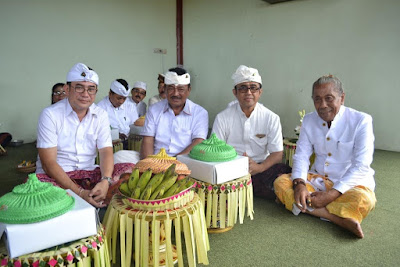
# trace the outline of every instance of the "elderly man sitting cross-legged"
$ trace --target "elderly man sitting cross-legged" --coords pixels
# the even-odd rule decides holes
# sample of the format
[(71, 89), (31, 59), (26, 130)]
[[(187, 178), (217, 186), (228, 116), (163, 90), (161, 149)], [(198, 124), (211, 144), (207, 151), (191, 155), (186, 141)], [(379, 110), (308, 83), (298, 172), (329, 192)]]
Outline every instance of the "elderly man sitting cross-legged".
[[(360, 223), (375, 206), (376, 200), (374, 192), (375, 185), (374, 172), (370, 165), (373, 159), (374, 147), (374, 139), (372, 117), (367, 114), (344, 106), (345, 94), (339, 79), (330, 75), (321, 77), (313, 84), (312, 97), (316, 111), (305, 116), (303, 120), (296, 151), (293, 160), (293, 170), (291, 175), (281, 175), (274, 184), (276, 194), (285, 207), (297, 214), (301, 211), (330, 221), (350, 231), (360, 238), (364, 236)], [(316, 156), (315, 161), (309, 171), (309, 159), (313, 152)]]
[[(36, 173), (39, 180), (52, 183), (66, 189), (70, 189), (95, 207), (104, 207), (109, 186), (115, 183), (121, 173), (132, 171), (133, 164), (113, 164), (113, 154), (109, 119), (106, 112), (94, 104), (99, 79), (97, 73), (82, 63), (78, 63), (72, 67), (67, 76), (67, 83), (64, 87), (68, 97), (44, 109), (40, 115), (38, 125), (38, 135), (37, 140), (38, 156)], [(94, 164), (98, 149), (100, 158), (100, 167)]]

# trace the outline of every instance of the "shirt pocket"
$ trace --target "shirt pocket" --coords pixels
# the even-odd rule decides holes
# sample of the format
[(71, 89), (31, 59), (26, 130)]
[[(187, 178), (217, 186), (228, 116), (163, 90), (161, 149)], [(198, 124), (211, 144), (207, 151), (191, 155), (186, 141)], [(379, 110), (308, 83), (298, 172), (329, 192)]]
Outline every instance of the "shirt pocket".
[(337, 149), (338, 159), (337, 157), (338, 162), (350, 162), (352, 158), (353, 155), (354, 143), (353, 141), (347, 142), (337, 141)]
[(254, 155), (257, 155), (266, 153), (267, 149), (268, 139), (267, 140), (267, 135), (259, 137), (258, 138), (255, 134), (254, 136), (250, 137), (251, 141), (250, 144), (252, 149), (254, 153)]

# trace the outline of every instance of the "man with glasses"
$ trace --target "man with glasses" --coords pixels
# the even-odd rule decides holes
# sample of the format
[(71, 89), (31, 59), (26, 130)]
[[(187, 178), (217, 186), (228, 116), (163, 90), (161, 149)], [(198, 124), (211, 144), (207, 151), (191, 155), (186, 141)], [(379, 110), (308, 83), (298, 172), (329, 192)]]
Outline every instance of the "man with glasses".
[[(49, 182), (66, 189), (70, 189), (95, 207), (104, 207), (107, 194), (109, 187), (120, 174), (132, 169), (132, 164), (122, 164), (114, 167), (112, 145), (109, 120), (106, 112), (94, 104), (99, 80), (97, 73), (82, 63), (76, 63), (67, 74), (67, 83), (64, 87), (68, 97), (44, 109), (39, 117), (37, 139), (38, 157), (36, 175), (42, 181)], [(100, 167), (94, 164), (98, 149), (100, 159)]]
[(66, 92), (64, 90), (64, 83), (56, 83), (52, 88), (52, 93), (51, 104), (57, 103), (59, 101), (65, 98), (66, 96)]
[(136, 108), (139, 117), (141, 117), (145, 115), (146, 114), (147, 106), (145, 102), (143, 101), (146, 96), (147, 85), (145, 82), (137, 81), (133, 86), (131, 93), (131, 98), (128, 99)]
[(124, 147), (127, 148), (127, 139), (129, 135), (130, 130), (130, 126), (138, 119), (137, 111), (134, 105), (130, 102), (126, 100), (129, 95), (130, 91), (131, 91), (127, 82), (123, 79), (118, 79), (111, 82), (110, 88), (109, 95), (103, 98), (97, 105), (106, 111), (109, 117), (110, 125), (113, 128), (119, 130), (119, 137), (124, 143)]
[(255, 195), (270, 199), (276, 199), (273, 187), (273, 182), (279, 174), (291, 172), (289, 167), (282, 163), (283, 149), (283, 140), (280, 120), (279, 116), (258, 102), (259, 99), (262, 94), (262, 81), (261, 77), (256, 69), (241, 65), (232, 76), (234, 82), (233, 95), (237, 98), (237, 102), (230, 105), (216, 116), (212, 130), (218, 137), (234, 147), (239, 155), (249, 156), (249, 171), (252, 176), (252, 179)]
[(208, 112), (203, 108), (188, 99), (191, 90), (190, 81), (190, 75), (182, 68), (177, 67), (169, 70), (165, 75), (165, 91), (168, 98), (150, 106), (146, 116), (145, 124), (141, 132), (143, 139), (141, 149), (141, 158), (145, 158), (149, 155), (158, 153), (161, 148), (165, 148), (168, 155), (172, 156), (189, 153), (192, 147), (201, 142), (207, 137), (208, 129)]

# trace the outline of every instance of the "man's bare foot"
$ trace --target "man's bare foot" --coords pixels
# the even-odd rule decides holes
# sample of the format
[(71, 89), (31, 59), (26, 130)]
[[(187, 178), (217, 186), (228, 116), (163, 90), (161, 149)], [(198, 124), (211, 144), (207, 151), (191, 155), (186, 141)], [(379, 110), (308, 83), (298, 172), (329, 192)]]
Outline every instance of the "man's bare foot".
[(349, 218), (343, 218), (340, 224), (338, 225), (350, 231), (360, 238), (363, 238), (364, 236), (360, 223), (359, 224), (356, 220)]

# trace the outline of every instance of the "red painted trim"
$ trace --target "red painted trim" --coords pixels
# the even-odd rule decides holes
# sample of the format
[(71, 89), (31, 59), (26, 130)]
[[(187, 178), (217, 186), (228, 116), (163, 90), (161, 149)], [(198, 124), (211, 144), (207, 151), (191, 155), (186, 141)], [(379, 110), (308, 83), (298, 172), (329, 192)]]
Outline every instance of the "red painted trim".
[(177, 64), (179, 65), (183, 65), (183, 10), (182, 8), (183, 4), (183, 0), (176, 0), (176, 30), (177, 50)]

